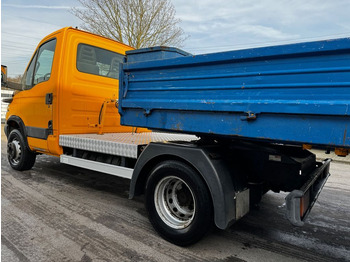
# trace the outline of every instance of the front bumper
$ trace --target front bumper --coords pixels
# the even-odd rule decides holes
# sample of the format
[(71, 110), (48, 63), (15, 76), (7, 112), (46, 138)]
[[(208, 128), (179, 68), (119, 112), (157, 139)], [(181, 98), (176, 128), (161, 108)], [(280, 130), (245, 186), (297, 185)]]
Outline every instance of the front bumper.
[(288, 219), (293, 225), (298, 226), (303, 226), (305, 220), (310, 212), (325, 184), (327, 180), (330, 175), (329, 171), (331, 159), (325, 159), (324, 161), (316, 163), (316, 168), (313, 172), (308, 180), (302, 185), (300, 189), (294, 190), (286, 196), (286, 204), (287, 210), (286, 215)]

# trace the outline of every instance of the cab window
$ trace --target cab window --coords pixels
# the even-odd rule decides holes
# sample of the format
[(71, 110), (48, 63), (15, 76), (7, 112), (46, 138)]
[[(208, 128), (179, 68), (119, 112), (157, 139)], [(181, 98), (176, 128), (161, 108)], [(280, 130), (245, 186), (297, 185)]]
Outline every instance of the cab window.
[(23, 78), (22, 86), (24, 90), (30, 89), (37, 84), (46, 81), (50, 79), (53, 61), (56, 44), (56, 38), (43, 44), (38, 50), (34, 56)]
[(79, 44), (77, 50), (77, 59), (76, 64), (78, 71), (90, 74), (103, 76), (112, 78), (117, 79), (119, 78), (119, 68), (120, 64), (123, 60), (124, 56), (120, 54), (107, 50), (93, 46), (85, 44)]
[(31, 89), (33, 85), (33, 76), (34, 68), (37, 56), (37, 54), (36, 52), (29, 66), (22, 79), (22, 89), (25, 90)]

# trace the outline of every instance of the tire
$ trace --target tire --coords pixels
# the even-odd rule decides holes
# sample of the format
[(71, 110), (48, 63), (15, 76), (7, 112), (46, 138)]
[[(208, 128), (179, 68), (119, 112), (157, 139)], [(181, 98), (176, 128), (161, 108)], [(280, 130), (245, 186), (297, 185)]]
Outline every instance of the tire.
[(20, 171), (28, 170), (32, 168), (35, 162), (36, 158), (36, 154), (31, 151), (30, 151), (22, 134), (19, 130), (15, 129), (10, 132), (10, 133), (8, 137), (7, 150), (7, 155), (10, 166), (14, 169)]
[(152, 170), (146, 185), (146, 208), (148, 212), (149, 219), (155, 230), (165, 239), (170, 242), (180, 246), (187, 246), (195, 243), (205, 236), (212, 227), (213, 223), (213, 209), (211, 197), (207, 186), (198, 173), (188, 165), (178, 161), (169, 160), (160, 163)]

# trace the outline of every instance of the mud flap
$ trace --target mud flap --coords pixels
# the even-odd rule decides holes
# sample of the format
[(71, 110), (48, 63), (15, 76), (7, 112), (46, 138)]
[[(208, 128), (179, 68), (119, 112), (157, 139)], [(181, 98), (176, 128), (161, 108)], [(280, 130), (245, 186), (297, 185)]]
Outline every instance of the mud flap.
[(286, 215), (288, 219), (293, 225), (298, 226), (303, 226), (304, 222), (311, 210), (324, 186), (327, 180), (330, 175), (329, 170), (331, 159), (327, 159), (322, 162), (316, 162), (316, 168), (307, 181), (300, 189), (294, 190), (286, 196)]

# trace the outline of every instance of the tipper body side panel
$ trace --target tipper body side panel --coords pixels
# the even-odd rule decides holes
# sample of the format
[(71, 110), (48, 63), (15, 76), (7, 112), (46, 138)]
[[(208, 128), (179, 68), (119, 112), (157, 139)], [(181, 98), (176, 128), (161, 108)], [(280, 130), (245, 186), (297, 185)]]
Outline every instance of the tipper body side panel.
[[(175, 57), (175, 50), (161, 47), (127, 52), (127, 58), (121, 69), (119, 104), (119, 111), (121, 115), (121, 124), (145, 127), (152, 129), (191, 133), (202, 136), (218, 135), (266, 141), (299, 144), (313, 144), (328, 147), (350, 148), (350, 78), (350, 38), (234, 51), (192, 56), (180, 50)], [(168, 50), (169, 58), (165, 55)]]

